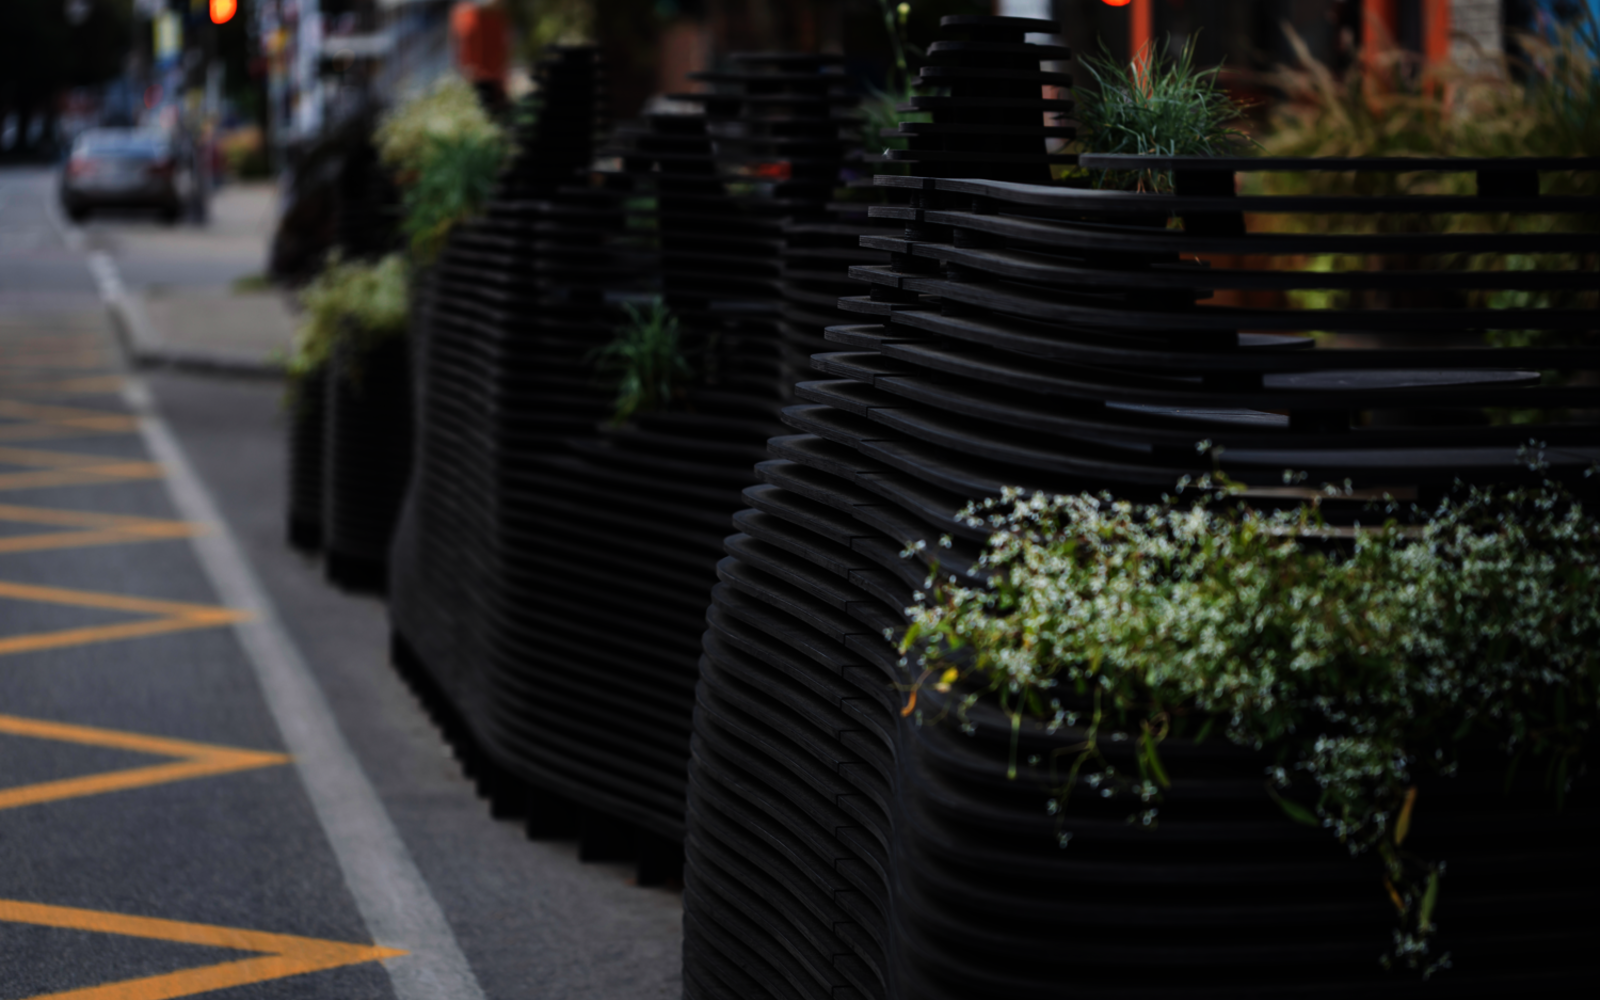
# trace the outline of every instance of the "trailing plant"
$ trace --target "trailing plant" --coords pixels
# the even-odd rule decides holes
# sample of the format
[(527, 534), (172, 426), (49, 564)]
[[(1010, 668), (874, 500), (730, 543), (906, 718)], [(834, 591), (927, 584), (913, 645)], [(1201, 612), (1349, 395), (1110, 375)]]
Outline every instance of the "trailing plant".
[(314, 280), (301, 293), (300, 299), (304, 310), (293, 340), (288, 368), (292, 376), (305, 375), (324, 366), (341, 337), (352, 338), (362, 353), (388, 338), (404, 332), (408, 318), (407, 267), (402, 255), (392, 253), (378, 261), (344, 260), (334, 254)]
[(682, 394), (685, 387), (696, 374), (683, 347), (678, 320), (659, 299), (643, 310), (632, 304), (623, 305), (629, 320), (618, 328), (614, 339), (591, 354), (597, 373), (616, 381), (613, 421), (620, 424), (635, 414), (660, 410)]
[[(1131, 821), (1153, 829), (1169, 774), (1159, 746), (1170, 734), (1203, 739), (1215, 728), (1236, 744), (1269, 753), (1265, 792), (1295, 821), (1324, 827), (1357, 854), (1376, 854), (1399, 922), (1385, 961), (1430, 973), (1449, 959), (1429, 952), (1444, 861), (1415, 855), (1406, 848), (1421, 775), (1452, 775), (1465, 744), (1493, 742), (1513, 770), (1540, 762), (1557, 806), (1588, 767), (1588, 743), (1600, 693), (1600, 519), (1558, 484), (1506, 490), (1469, 489), (1400, 525), (1394, 503), (1375, 512), (1372, 525), (1330, 529), (1316, 503), (1293, 510), (1261, 511), (1208, 484), (1203, 500), (1139, 505), (1100, 495), (1050, 496), (1013, 489), (961, 512), (966, 523), (992, 532), (973, 573), (988, 580), (969, 587), (935, 569), (912, 609), (902, 648), (941, 689), (964, 685), (966, 707), (993, 696), (1017, 728), (1030, 715), (1079, 736), (1049, 810), (1065, 818), (1072, 793), (1133, 795), (1139, 802)], [(1138, 774), (1118, 774), (1101, 752), (1101, 741), (1132, 739)]]
[(407, 235), (414, 257), (423, 264), (431, 261), (438, 253), (453, 225), (479, 212), (493, 192), (495, 182), (512, 153), (512, 144), (504, 129), (489, 117), (471, 86), (458, 77), (447, 77), (425, 93), (399, 106), (382, 120), (375, 135), (381, 162), (393, 169), (402, 188), (403, 232)]
[[(1253, 141), (1234, 124), (1244, 117), (1248, 105), (1234, 98), (1217, 83), (1221, 67), (1197, 68), (1195, 64), (1196, 39), (1191, 37), (1174, 58), (1165, 42), (1147, 44), (1127, 66), (1102, 45), (1101, 55), (1080, 55), (1080, 63), (1094, 82), (1093, 88), (1074, 88), (1078, 124), (1077, 153), (1157, 155), (1237, 155), (1251, 148)], [(1137, 171), (1090, 171), (1097, 187), (1171, 192), (1170, 171)]]

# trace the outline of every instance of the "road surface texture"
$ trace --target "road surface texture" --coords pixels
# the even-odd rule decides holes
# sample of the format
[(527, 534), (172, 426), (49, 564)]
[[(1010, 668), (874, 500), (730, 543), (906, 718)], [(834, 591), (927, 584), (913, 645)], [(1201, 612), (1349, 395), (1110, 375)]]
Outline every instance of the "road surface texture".
[[(526, 841), (517, 825), (491, 820), (421, 709), (388, 664), (386, 615), (379, 601), (337, 593), (284, 544), (281, 382), (126, 367), (103, 302), (110, 282), (142, 296), (153, 283), (216, 296), (261, 265), (241, 252), (207, 253), (206, 231), (163, 232), (154, 220), (95, 220), (87, 233), (61, 225), (49, 171), (0, 170), (0, 1000), (152, 1000), (177, 997), (437, 1000), (678, 997), (681, 900), (671, 892), (630, 886), (628, 868), (577, 863), (575, 844)], [(98, 250), (113, 267), (91, 270), (88, 256)]]

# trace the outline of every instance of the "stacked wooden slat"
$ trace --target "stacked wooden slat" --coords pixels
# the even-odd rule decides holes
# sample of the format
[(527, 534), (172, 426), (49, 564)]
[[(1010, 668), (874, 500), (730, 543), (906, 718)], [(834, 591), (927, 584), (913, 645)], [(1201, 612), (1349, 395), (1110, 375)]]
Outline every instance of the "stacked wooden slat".
[[(520, 776), (574, 805), (597, 833), (611, 822), (610, 840), (637, 843), (643, 860), (668, 856), (682, 839), (685, 768), (704, 610), (726, 524), (776, 423), (784, 389), (777, 324), (782, 226), (787, 218), (821, 218), (849, 146), (849, 98), (832, 59), (812, 56), (733, 57), (734, 72), (704, 74), (707, 92), (675, 96), (694, 113), (660, 113), (619, 131), (613, 142), (620, 168), (605, 183), (628, 196), (624, 214), (653, 233), (659, 248), (659, 295), (678, 322), (697, 380), (664, 409), (568, 438), (564, 449), (528, 466), (529, 500), (518, 511), (526, 538), (537, 538), (546, 558), (515, 584), (521, 662), (507, 648), (501, 662), (506, 691), (496, 718)], [(638, 290), (600, 277), (604, 295), (637, 302)], [(581, 278), (563, 286), (569, 296), (593, 287)]]
[(535, 69), (539, 89), (518, 130), (518, 153), (482, 217), (457, 227), (436, 263), (420, 275), (412, 316), (418, 423), (415, 473), (392, 551), (394, 562), (390, 599), (396, 658), (426, 695), (469, 766), (496, 795), (498, 750), (488, 716), (497, 699), (490, 662), (503, 639), (508, 579), (537, 544), (503, 545), (524, 488), (518, 478), (533, 456), (604, 412), (603, 394), (588, 381), (581, 358), (593, 345), (593, 331), (573, 330), (565, 303), (550, 303), (549, 272), (569, 255), (551, 245), (566, 240), (586, 254), (599, 238), (562, 236), (566, 216), (551, 202), (563, 189), (584, 184), (602, 124), (603, 80), (598, 54), (587, 47), (552, 49)]

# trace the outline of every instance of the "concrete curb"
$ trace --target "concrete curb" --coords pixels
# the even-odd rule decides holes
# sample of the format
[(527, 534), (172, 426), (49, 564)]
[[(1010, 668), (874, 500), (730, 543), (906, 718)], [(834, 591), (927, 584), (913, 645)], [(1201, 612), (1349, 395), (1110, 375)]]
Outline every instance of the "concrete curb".
[(169, 348), (162, 345), (160, 337), (151, 324), (138, 297), (128, 292), (110, 256), (101, 250), (88, 254), (88, 265), (101, 292), (123, 353), (134, 367), (178, 370), (233, 377), (282, 379), (287, 375), (282, 364), (224, 353)]
[[(406, 952), (383, 961), (396, 1000), (485, 1000), (485, 995), (449, 923), (368, 776), (346, 740), (319, 684), (211, 495), (157, 409), (146, 385), (134, 375), (125, 381), (122, 394), (152, 459), (160, 466), (173, 505), (185, 520), (211, 528), (191, 541), (193, 552), (223, 605), (248, 614), (233, 627), (296, 769), (349, 891), (374, 943)], [(108, 255), (94, 253), (88, 266), (111, 315), (122, 349), (135, 358), (153, 333)]]

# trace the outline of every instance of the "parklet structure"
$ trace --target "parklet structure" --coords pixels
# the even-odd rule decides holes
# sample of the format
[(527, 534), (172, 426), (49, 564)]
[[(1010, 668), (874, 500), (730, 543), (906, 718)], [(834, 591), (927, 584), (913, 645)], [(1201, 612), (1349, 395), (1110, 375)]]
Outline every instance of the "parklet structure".
[[(1465, 293), (1488, 289), (1540, 290), (1558, 296), (1597, 289), (1592, 231), (1348, 234), (1248, 233), (1242, 213), (1296, 216), (1401, 212), (1564, 218), (1600, 209), (1594, 198), (1540, 194), (1544, 171), (1594, 171), (1600, 162), (1564, 160), (1312, 161), (1083, 156), (1086, 169), (1172, 171), (1172, 195), (1080, 189), (1011, 180), (1025, 169), (1045, 180), (1043, 141), (1024, 151), (1004, 117), (1009, 94), (1036, 116), (1037, 80), (1022, 33), (1054, 26), (999, 19), (946, 19), (964, 42), (930, 50), (950, 95), (932, 100), (936, 124), (902, 130), (942, 144), (901, 154), (921, 176), (877, 178), (902, 204), (871, 209), (906, 225), (901, 237), (862, 236), (892, 263), (852, 269), (870, 295), (846, 303), (864, 322), (835, 326), (783, 419), (795, 432), (775, 439), (728, 543), (706, 635), (690, 783), (685, 972), (688, 997), (1132, 997), (1195, 988), (1233, 996), (1309, 996), (1330, 988), (1401, 997), (1419, 986), (1377, 966), (1395, 917), (1363, 867), (1332, 836), (1291, 823), (1261, 789), (1261, 759), (1232, 745), (1169, 743), (1187, 781), (1169, 791), (1156, 832), (1130, 826), (1126, 802), (1073, 798), (1070, 848), (1047, 807), (1059, 780), (1049, 763), (1086, 739), (1081, 727), (1012, 722), (992, 703), (962, 711), (929, 687), (908, 713), (909, 673), (894, 643), (937, 554), (937, 573), (967, 578), (987, 535), (954, 516), (971, 500), (999, 496), (1004, 487), (1151, 498), (1209, 470), (1218, 447), (1228, 475), (1281, 504), (1310, 499), (1312, 491), (1284, 484), (1285, 468), (1348, 487), (1352, 510), (1368, 495), (1435, 500), (1456, 481), (1510, 483), (1551, 474), (1582, 490), (1600, 449), (1592, 423), (1488, 426), (1482, 409), (1593, 410), (1600, 390), (1577, 376), (1600, 363), (1594, 346), (1484, 347), (1483, 329), (1515, 328), (1569, 334), (1594, 328), (1592, 308), (1486, 309)], [(1451, 919), (1436, 943), (1474, 971), (1438, 976), (1427, 989), (1451, 996), (1581, 978), (1596, 867), (1586, 859), (1599, 816), (1592, 797), (1558, 812), (1547, 789), (1484, 796), (1485, 775), (1466, 775), (1427, 790), (1432, 816), (1417, 848), (1450, 859)], [(1237, 197), (1237, 171), (1418, 169), (1476, 173), (1475, 197)], [(1207, 306), (1215, 290), (1348, 288), (1358, 306), (1328, 312)], [(1421, 269), (1308, 273), (1293, 262), (1317, 254), (1420, 259)], [(1403, 309), (1358, 305), (1397, 288), (1432, 290), (1437, 305)], [(1572, 266), (1537, 272), (1506, 268), (1509, 254), (1569, 254)], [(1273, 269), (1205, 265), (1209, 256), (1279, 262)], [(1529, 471), (1523, 443), (1545, 441), (1547, 469)], [(1468, 270), (1444, 270), (1440, 257), (1477, 254)], [(1133, 772), (1132, 747), (1112, 761)]]
[[(1600, 162), (1574, 159), (1372, 160), (1071, 155), (1071, 102), (1064, 45), (1029, 42), (1057, 25), (1018, 17), (947, 17), (905, 111), (919, 114), (886, 133), (900, 148), (864, 156), (854, 98), (836, 60), (779, 53), (734, 57), (697, 92), (600, 140), (603, 83), (593, 50), (556, 50), (541, 66), (540, 111), (485, 218), (461, 227), (419, 289), (413, 315), (417, 463), (389, 564), (395, 651), (499, 814), (524, 817), (533, 836), (577, 836), (583, 859), (637, 859), (641, 884), (684, 881), (686, 998), (1132, 998), (1189, 989), (1230, 996), (1411, 995), (1416, 980), (1378, 968), (1395, 923), (1379, 877), (1326, 832), (1293, 824), (1262, 786), (1263, 757), (1222, 740), (1162, 744), (1176, 774), (1154, 832), (1129, 823), (1126, 800), (1074, 796), (1069, 839), (1050, 809), (1063, 780), (1052, 766), (1088, 738), (1082, 726), (1011, 718), (993, 701), (918, 683), (898, 645), (931, 572), (975, 587), (987, 533), (957, 513), (1008, 489), (1150, 500), (1219, 468), (1261, 505), (1293, 508), (1315, 499), (1340, 528), (1377, 496), (1432, 505), (1458, 484), (1517, 484), (1552, 477), (1587, 499), (1597, 487), (1595, 294), (1600, 288), (1593, 229), (1600, 202), (1583, 183)], [(1499, 759), (1430, 785), (1409, 844), (1449, 863), (1449, 916), (1434, 941), (1458, 966), (1425, 986), (1443, 997), (1579, 983), (1594, 932), (1596, 800), (1582, 789), (1558, 813), (1543, 787), (1505, 785)], [(691, 377), (671, 386), (656, 409), (621, 415), (596, 355), (657, 299), (676, 319)], [(1240, 174), (1283, 171), (1472, 175), (1474, 194), (1393, 196), (1240, 196)], [(1160, 194), (1061, 180), (1071, 168), (1164, 176)], [(1256, 308), (1257, 293), (1338, 292), (1336, 309)], [(1470, 220), (1450, 228), (1322, 225), (1397, 216)], [(1107, 760), (1132, 773), (1133, 745), (1106, 743)]]

